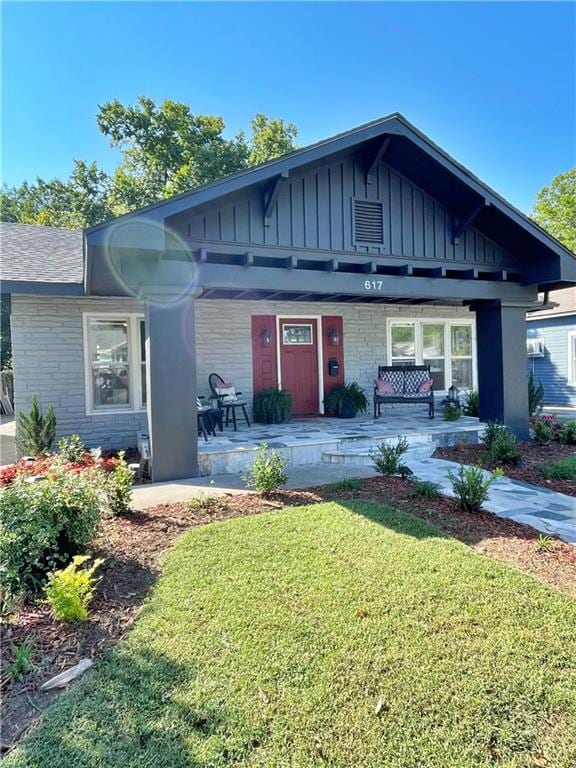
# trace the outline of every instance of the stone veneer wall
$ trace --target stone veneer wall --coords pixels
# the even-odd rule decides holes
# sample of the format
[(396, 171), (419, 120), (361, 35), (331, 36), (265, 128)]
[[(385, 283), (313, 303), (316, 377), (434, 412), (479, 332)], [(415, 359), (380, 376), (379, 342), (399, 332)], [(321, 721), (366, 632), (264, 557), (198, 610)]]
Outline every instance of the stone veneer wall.
[(248, 399), (252, 400), (252, 361), (251, 316), (271, 314), (305, 318), (321, 315), (339, 315), (343, 317), (345, 381), (357, 381), (370, 395), (378, 364), (387, 364), (387, 320), (402, 318), (474, 318), (474, 313), (465, 308), (429, 306), (369, 305), (337, 303), (278, 302), (199, 300), (197, 304), (196, 319), (198, 382), (198, 393), (209, 395), (208, 376), (211, 372), (218, 372), (223, 378), (233, 381), (235, 385)]
[(38, 394), (42, 408), (53, 403), (57, 420), (57, 437), (73, 433), (79, 434), (89, 447), (125, 448), (136, 444), (136, 432), (147, 430), (147, 418), (144, 412), (135, 413), (86, 415), (83, 333), (83, 312), (96, 312), (127, 313), (143, 312), (142, 303), (134, 301), (87, 298), (45, 297), (12, 295), (11, 327), (13, 350), (15, 411), (28, 410), (32, 394)]
[[(125, 447), (135, 444), (137, 431), (147, 430), (145, 413), (86, 415), (82, 312), (143, 313), (143, 305), (138, 301), (92, 298), (45, 297), (14, 295), (12, 299), (12, 336), (14, 356), (15, 410), (28, 409), (32, 394), (37, 393), (44, 407), (52, 402), (56, 410), (58, 435), (79, 433), (88, 446)], [(377, 364), (386, 364), (386, 321), (391, 318), (412, 317), (474, 317), (468, 309), (445, 307), (286, 302), (199, 300), (196, 305), (196, 341), (199, 394), (209, 395), (208, 374), (215, 371), (230, 381), (251, 401), (252, 397), (252, 362), (251, 315), (266, 314), (307, 317), (321, 315), (343, 315), (345, 372), (347, 381), (357, 381), (370, 394)], [(186, 339), (174, 340), (186, 349)]]

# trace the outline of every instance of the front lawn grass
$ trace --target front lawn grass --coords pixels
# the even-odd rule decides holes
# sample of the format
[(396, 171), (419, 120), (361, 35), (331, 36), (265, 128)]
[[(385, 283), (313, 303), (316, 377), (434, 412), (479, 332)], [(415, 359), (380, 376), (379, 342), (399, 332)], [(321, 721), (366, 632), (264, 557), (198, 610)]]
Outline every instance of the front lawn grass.
[(415, 518), (373, 502), (355, 501), (294, 508), (195, 528), (183, 535), (167, 556), (163, 575), (141, 616), (125, 641), (48, 711), (44, 721), (5, 763), (5, 768), (194, 767), (335, 768), (450, 768), (486, 766), (567, 768), (576, 765), (576, 603), (518, 571), (481, 556)]

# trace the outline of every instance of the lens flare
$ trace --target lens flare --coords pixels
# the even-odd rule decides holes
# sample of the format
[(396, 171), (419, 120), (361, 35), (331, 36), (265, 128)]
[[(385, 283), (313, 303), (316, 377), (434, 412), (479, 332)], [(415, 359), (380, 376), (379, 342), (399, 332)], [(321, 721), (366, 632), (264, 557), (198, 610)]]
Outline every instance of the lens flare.
[(198, 275), (198, 268), (191, 249), (177, 233), (171, 230), (167, 231), (163, 221), (140, 217), (135, 221), (119, 221), (109, 228), (104, 245), (104, 257), (107, 266), (117, 285), (131, 297), (159, 306), (177, 303), (199, 294)]

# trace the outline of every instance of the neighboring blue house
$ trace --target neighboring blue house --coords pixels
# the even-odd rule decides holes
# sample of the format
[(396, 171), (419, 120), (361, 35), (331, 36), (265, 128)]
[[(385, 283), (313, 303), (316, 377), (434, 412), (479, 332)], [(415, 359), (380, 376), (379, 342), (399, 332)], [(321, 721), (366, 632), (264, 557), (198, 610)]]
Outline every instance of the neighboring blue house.
[(571, 287), (551, 293), (550, 300), (559, 306), (528, 314), (528, 370), (533, 372), (536, 381), (541, 381), (545, 390), (545, 405), (554, 406), (569, 406), (576, 407), (576, 288)]

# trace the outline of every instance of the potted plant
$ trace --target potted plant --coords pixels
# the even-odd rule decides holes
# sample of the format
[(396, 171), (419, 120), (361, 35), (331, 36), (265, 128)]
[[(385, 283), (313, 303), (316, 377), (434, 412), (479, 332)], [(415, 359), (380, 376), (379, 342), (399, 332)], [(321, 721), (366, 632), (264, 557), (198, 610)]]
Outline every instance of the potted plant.
[(256, 396), (254, 403), (254, 418), (256, 422), (267, 424), (276, 424), (285, 422), (290, 419), (292, 412), (292, 396), (288, 391), (275, 388), (270, 388), (263, 391)]
[(337, 385), (327, 394), (324, 400), (326, 411), (330, 414), (342, 418), (353, 418), (359, 413), (365, 413), (368, 406), (368, 401), (362, 388), (355, 382)]

